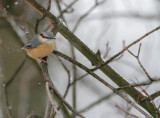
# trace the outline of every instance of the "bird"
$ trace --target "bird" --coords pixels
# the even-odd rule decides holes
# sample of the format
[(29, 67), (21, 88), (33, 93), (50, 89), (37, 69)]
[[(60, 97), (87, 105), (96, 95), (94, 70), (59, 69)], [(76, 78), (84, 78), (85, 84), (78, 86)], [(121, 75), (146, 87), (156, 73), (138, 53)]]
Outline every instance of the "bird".
[(23, 47), (21, 49), (27, 50), (26, 51), (28, 55), (29, 56), (35, 59), (40, 59), (41, 61), (42, 62), (47, 63), (43, 58), (47, 56), (54, 51), (55, 47), (55, 39), (56, 39), (54, 35), (50, 32), (41, 32), (41, 33), (34, 35), (32, 39)]

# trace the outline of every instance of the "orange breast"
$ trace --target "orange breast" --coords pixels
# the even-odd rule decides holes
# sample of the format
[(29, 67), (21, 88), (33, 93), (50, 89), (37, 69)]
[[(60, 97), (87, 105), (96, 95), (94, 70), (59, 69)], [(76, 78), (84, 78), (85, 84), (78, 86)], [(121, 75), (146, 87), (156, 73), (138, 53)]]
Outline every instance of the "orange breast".
[(36, 48), (31, 49), (27, 50), (27, 53), (30, 57), (35, 58), (42, 58), (49, 55), (51, 53), (52, 53), (55, 48), (55, 43), (53, 40), (53, 44), (47, 44), (45, 43), (41, 45)]

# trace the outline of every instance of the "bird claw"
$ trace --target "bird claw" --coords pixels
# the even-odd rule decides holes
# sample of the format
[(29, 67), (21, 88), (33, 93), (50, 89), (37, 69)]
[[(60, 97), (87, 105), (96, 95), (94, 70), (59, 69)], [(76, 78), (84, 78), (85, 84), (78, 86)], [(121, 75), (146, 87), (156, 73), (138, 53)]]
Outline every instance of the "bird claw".
[(44, 63), (47, 64), (48, 64), (47, 61), (46, 61), (43, 59), (42, 58), (40, 64)]

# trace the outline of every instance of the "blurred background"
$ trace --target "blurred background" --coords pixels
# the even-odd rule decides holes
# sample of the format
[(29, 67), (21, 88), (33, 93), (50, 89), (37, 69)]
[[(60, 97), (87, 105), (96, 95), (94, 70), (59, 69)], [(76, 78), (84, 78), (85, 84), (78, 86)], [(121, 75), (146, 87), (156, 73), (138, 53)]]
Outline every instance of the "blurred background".
[[(48, 99), (46, 93), (45, 86), (39, 64), (39, 60), (34, 60), (28, 57), (20, 48), (31, 39), (34, 34), (36, 19), (42, 17), (37, 12), (22, 0), (1, 0), (0, 5), (0, 118), (8, 118), (8, 108), (11, 112), (13, 118), (24, 118), (31, 114), (35, 114), (43, 117)], [(153, 29), (160, 24), (160, 0), (76, 0), (69, 0), (65, 1), (61, 0), (52, 0), (50, 12), (54, 14), (58, 18), (83, 42), (92, 50), (95, 52), (100, 51), (103, 59), (106, 60), (123, 49), (124, 47)], [(129, 118), (129, 116), (114, 106), (117, 105), (126, 110), (141, 117), (145, 117), (142, 114), (133, 108), (117, 95), (113, 94), (111, 90), (107, 88), (92, 77), (88, 75), (75, 82), (74, 84), (69, 85), (67, 84), (73, 82), (86, 73), (70, 63), (52, 54), (49, 57), (48, 67), (50, 75), (54, 84), (59, 92), (64, 95), (68, 86), (70, 86), (66, 96), (66, 99), (75, 109), (88, 118)], [(160, 31), (157, 31), (141, 41), (142, 45), (139, 59), (150, 76), (156, 79), (160, 78), (160, 73), (159, 69), (160, 65), (159, 58), (160, 60)], [(148, 80), (147, 76), (140, 67), (136, 59), (126, 51), (123, 55), (109, 64), (114, 70), (130, 83), (140, 83)], [(63, 38), (64, 37), (57, 33), (56, 50), (57, 50), (69, 56), (74, 58), (88, 67), (92, 68), (91, 63), (77, 50), (70, 45), (68, 41)], [(149, 85), (142, 87), (150, 94), (160, 90), (159, 81), (157, 81)], [(39, 23), (39, 32), (44, 31), (50, 31), (51, 25), (46, 19)], [(115, 87), (119, 87), (114, 83), (105, 75), (100, 71), (95, 71), (98, 75)], [(136, 55), (140, 44), (138, 43), (129, 49)], [(47, 8), (48, 1), (38, 0), (36, 1), (46, 8)], [(157, 107), (160, 103), (158, 96), (154, 101)], [(140, 91), (142, 89), (136, 88)], [(68, 69), (66, 70), (63, 65)]]

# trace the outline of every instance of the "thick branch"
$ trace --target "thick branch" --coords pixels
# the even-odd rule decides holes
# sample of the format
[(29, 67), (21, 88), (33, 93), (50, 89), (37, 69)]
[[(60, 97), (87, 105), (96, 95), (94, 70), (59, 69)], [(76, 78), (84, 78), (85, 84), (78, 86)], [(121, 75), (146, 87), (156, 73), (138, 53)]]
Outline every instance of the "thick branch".
[(41, 64), (42, 72), (44, 77), (44, 81), (45, 81), (49, 84), (50, 88), (49, 89), (54, 91), (59, 99), (74, 113), (82, 118), (86, 118), (84, 116), (79, 113), (68, 104), (59, 93), (54, 86), (49, 75), (47, 65), (44, 63)]
[(54, 54), (56, 54), (61, 57), (76, 65), (91, 75), (96, 79), (106, 86), (110, 89), (115, 93), (121, 97), (125, 100), (135, 108), (148, 118), (152, 118), (147, 114), (140, 108), (129, 99), (117, 90), (111, 85), (100, 77), (85, 66), (77, 61), (76, 61), (72, 59), (66, 55), (62, 54), (61, 52), (55, 51), (54, 50)]
[[(46, 17), (50, 22), (55, 24), (56, 25), (57, 25), (58, 30), (60, 34), (61, 34), (74, 46), (87, 58), (91, 61), (92, 65), (99, 65), (104, 62), (100, 57), (93, 52), (82, 42), (81, 42), (79, 38), (78, 38), (66, 27), (57, 19), (56, 18), (54, 15), (49, 12)], [(130, 84), (124, 79), (109, 66), (107, 65), (105, 65), (99, 69), (105, 74), (113, 81), (119, 86), (126, 86)], [(41, 14), (45, 13), (47, 11), (41, 5), (34, 0), (24, 0), (37, 11)], [(153, 104), (149, 103), (140, 102), (139, 100), (138, 104), (145, 108), (148, 112), (154, 116), (156, 115)], [(137, 100), (138, 95), (140, 94), (136, 89), (132, 88), (125, 89), (125, 91), (135, 100)], [(160, 27), (160, 26), (155, 29), (156, 30), (158, 30)], [(146, 34), (145, 36), (149, 35), (150, 34)]]

